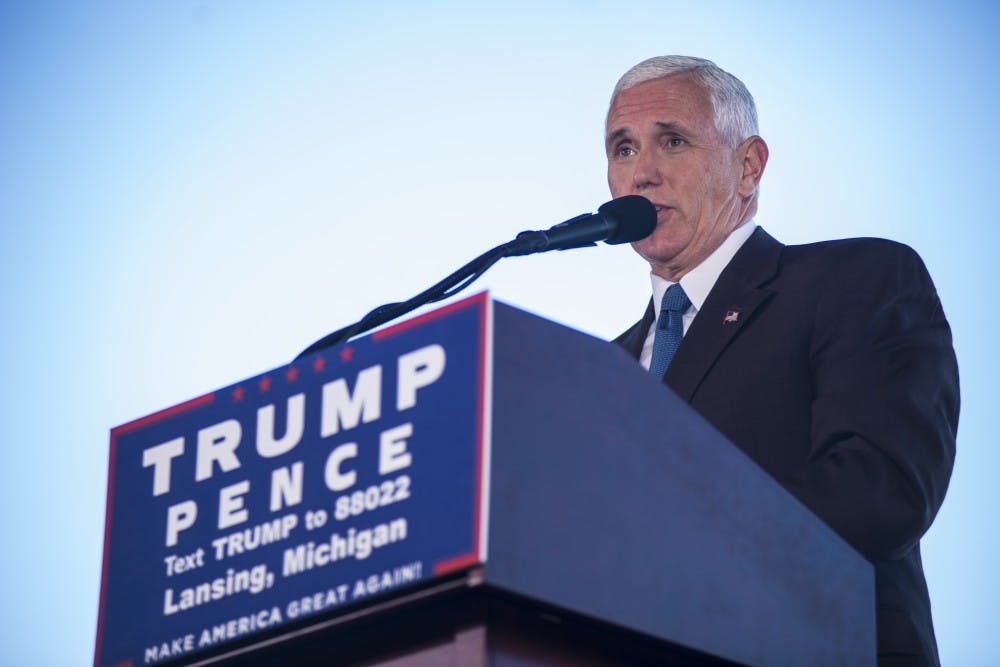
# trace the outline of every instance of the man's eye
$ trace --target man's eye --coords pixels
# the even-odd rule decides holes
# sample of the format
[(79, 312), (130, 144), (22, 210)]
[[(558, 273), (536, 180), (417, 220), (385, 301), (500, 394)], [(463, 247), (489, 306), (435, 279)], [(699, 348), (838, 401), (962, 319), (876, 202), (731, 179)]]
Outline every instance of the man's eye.
[(682, 146), (686, 143), (685, 140), (680, 137), (676, 136), (672, 136), (667, 138), (667, 145), (673, 148)]
[(633, 147), (626, 145), (618, 147), (615, 154), (619, 157), (630, 157), (635, 155), (635, 151)]

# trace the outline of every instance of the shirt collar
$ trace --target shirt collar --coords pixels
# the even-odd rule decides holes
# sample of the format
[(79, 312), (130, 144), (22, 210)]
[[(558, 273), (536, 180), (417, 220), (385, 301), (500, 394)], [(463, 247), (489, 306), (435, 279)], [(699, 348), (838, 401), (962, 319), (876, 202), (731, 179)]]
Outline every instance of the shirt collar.
[[(740, 248), (749, 238), (757, 226), (752, 218), (730, 233), (723, 243), (702, 262), (683, 276), (679, 281), (696, 312), (700, 310), (719, 276)], [(655, 312), (654, 321), (658, 320), (663, 295), (668, 288), (675, 283), (668, 281), (657, 275), (650, 273), (653, 295), (653, 303)]]

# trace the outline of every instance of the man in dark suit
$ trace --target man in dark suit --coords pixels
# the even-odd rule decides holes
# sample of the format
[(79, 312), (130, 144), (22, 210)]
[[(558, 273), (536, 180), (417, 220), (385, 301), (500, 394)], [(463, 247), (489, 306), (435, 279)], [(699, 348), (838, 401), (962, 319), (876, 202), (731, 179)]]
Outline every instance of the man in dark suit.
[(623, 76), (613, 94), (606, 127), (609, 184), (614, 197), (638, 193), (653, 202), (657, 210), (657, 229), (632, 247), (650, 264), (654, 296), (641, 320), (616, 340), (645, 366), (662, 373), (666, 384), (875, 564), (879, 665), (935, 665), (939, 663), (918, 545), (944, 498), (952, 467), (959, 407), (957, 367), (950, 332), (930, 277), (918, 256), (906, 246), (877, 239), (858, 239), (785, 247), (753, 223), (758, 189), (769, 151), (758, 134), (754, 101), (741, 81), (705, 60), (670, 55), (642, 62)]

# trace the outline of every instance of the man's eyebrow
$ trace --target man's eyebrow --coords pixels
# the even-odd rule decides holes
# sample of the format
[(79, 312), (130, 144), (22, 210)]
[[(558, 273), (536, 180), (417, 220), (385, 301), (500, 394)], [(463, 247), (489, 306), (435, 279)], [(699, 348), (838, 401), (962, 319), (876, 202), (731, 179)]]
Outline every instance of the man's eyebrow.
[[(686, 129), (676, 122), (670, 121), (658, 121), (653, 124), (659, 133), (674, 133), (687, 135)], [(614, 131), (608, 135), (605, 142), (606, 146), (610, 146), (619, 140), (632, 134), (627, 127), (623, 127)]]
[(623, 127), (616, 130), (607, 136), (605, 143), (609, 146), (616, 142), (620, 139), (628, 135), (629, 135), (629, 130)]

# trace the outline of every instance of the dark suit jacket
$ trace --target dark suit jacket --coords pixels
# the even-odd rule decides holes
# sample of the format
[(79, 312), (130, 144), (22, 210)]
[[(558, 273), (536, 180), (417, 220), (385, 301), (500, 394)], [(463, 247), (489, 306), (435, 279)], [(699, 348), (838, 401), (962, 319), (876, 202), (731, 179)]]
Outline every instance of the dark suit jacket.
[[(930, 525), (944, 497), (953, 463), (959, 406), (958, 372), (949, 328), (931, 280), (920, 258), (909, 247), (878, 239), (856, 239), (785, 247), (759, 227), (725, 268), (683, 340), (663, 381), (848, 541), (875, 565), (878, 649), (881, 663), (938, 664), (928, 596), (920, 559), (919, 539)], [(651, 302), (643, 318), (615, 341), (637, 358), (654, 316)], [(736, 322), (724, 322), (730, 312), (737, 313)]]

